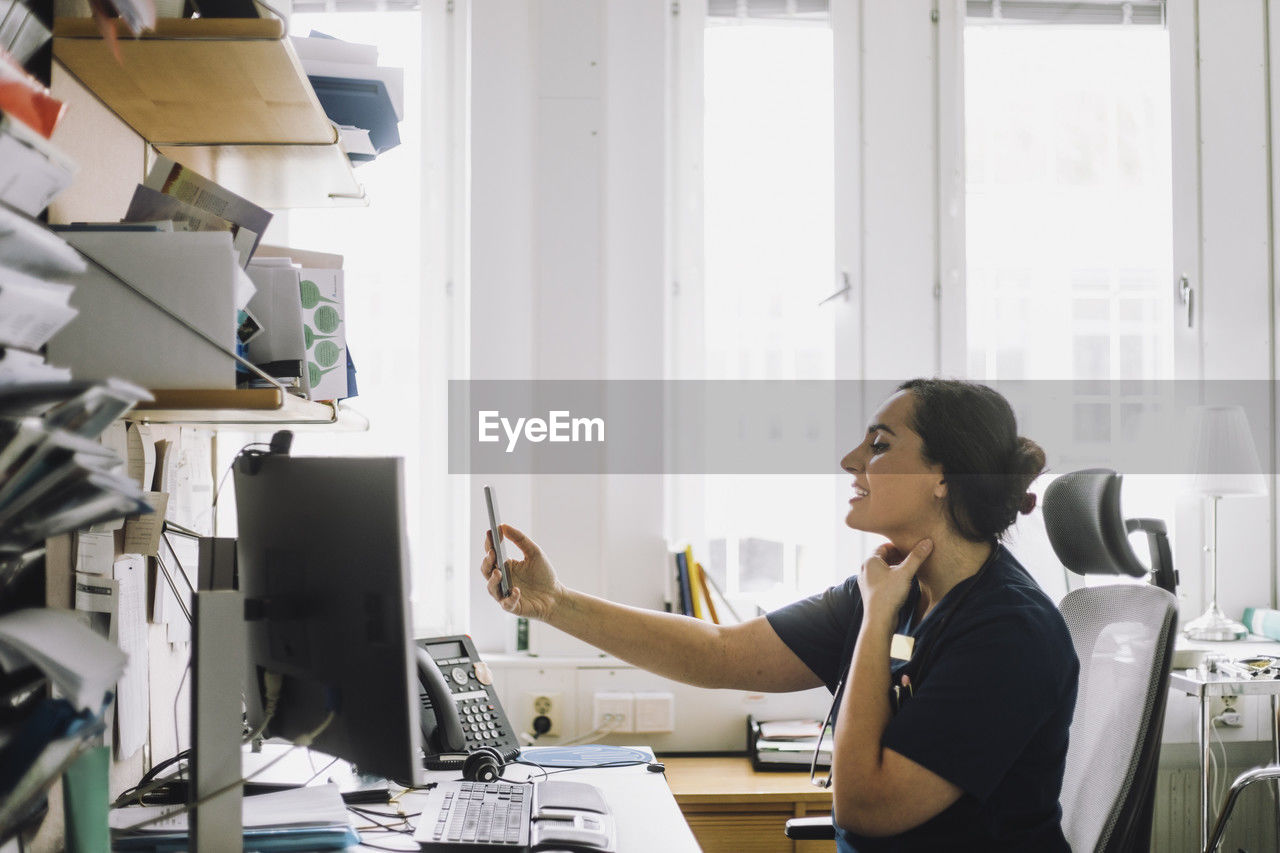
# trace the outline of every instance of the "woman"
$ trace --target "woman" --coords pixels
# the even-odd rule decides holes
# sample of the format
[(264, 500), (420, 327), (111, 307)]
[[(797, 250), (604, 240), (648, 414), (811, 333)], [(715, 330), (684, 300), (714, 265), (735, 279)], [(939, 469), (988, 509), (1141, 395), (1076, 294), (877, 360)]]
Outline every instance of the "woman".
[(1055, 606), (998, 540), (1018, 516), (1035, 506), (1027, 488), (1043, 469), (1045, 456), (1035, 443), (1017, 436), (1013, 412), (1001, 395), (983, 385), (923, 378), (907, 382), (877, 411), (863, 441), (841, 461), (854, 483), (846, 524), (887, 538), (856, 576), (819, 594), (739, 625), (721, 626), (694, 619), (619, 605), (563, 587), (535, 542), (507, 525), (503, 534), (520, 548), (524, 559), (506, 562), (513, 593), (503, 600), (488, 536), (482, 570), (490, 593), (510, 612), (542, 620), (643, 669), (692, 685), (780, 692), (825, 685), (834, 692), (833, 819), (840, 851), (993, 850), (1067, 851), (1058, 803), (1079, 666), (1065, 625)]

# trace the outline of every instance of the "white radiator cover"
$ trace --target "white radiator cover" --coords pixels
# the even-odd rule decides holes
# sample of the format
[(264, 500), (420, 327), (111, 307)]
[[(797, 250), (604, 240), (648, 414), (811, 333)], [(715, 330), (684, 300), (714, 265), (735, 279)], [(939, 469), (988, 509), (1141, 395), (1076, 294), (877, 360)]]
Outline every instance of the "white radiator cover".
[[(1152, 853), (1191, 853), (1199, 850), (1199, 773), (1194, 746), (1185, 744), (1165, 744), (1157, 777), (1151, 849)], [(1220, 852), (1231, 853), (1242, 850), (1248, 853), (1271, 853), (1280, 849), (1277, 840), (1277, 813), (1274, 798), (1275, 785), (1257, 783), (1245, 792), (1238, 802)], [(1227, 743), (1228, 764), (1221, 792), (1223, 798), (1229, 785), (1240, 772), (1250, 767), (1269, 762), (1270, 745), (1266, 743)], [(1215, 745), (1215, 750), (1221, 760), (1221, 749)]]

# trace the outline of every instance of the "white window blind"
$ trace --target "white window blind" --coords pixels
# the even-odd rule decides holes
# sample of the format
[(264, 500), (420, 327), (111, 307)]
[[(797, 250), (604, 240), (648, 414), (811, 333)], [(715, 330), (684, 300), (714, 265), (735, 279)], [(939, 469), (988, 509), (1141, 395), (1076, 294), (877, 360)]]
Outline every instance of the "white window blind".
[(1088, 2), (1063, 2), (1059, 0), (967, 0), (967, 20), (971, 23), (1058, 24), (1067, 25), (1146, 25), (1163, 26), (1165, 22), (1165, 0), (1092, 0)]
[[(1144, 25), (1163, 26), (1165, 22), (1165, 0), (1088, 0), (1073, 2), (1062, 0), (967, 0), (967, 19), (973, 23), (1048, 24), (1077, 25)], [(725, 22), (729, 20), (756, 20), (814, 22), (828, 22), (830, 0), (707, 0), (707, 17), (714, 22)], [(371, 0), (326, 0), (331, 2), (371, 2)], [(325, 0), (303, 0), (310, 2), (321, 2)]]
[(293, 13), (365, 13), (417, 11), (420, 7), (420, 0), (294, 0), (292, 7)]
[(767, 20), (775, 22), (791, 20), (796, 21), (826, 23), (829, 19), (829, 0), (707, 0), (707, 17), (710, 22), (723, 22), (727, 19), (750, 20)]

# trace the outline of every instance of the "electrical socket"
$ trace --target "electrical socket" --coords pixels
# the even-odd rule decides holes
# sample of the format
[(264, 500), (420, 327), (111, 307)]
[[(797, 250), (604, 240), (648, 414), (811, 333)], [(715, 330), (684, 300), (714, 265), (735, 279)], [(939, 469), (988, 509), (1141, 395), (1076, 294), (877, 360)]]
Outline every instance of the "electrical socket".
[(635, 692), (635, 731), (645, 733), (669, 733), (674, 731), (674, 695), (669, 692)]
[(606, 730), (610, 733), (630, 733), (634, 731), (634, 713), (635, 697), (633, 693), (613, 692), (596, 692), (593, 697), (593, 730)]
[[(557, 738), (561, 736), (563, 707), (562, 694), (555, 692), (525, 693), (524, 705), (526, 718), (525, 730), (542, 738), (553, 737)], [(539, 723), (550, 725), (544, 732), (538, 732)]]
[(1243, 728), (1244, 722), (1239, 697), (1229, 695), (1213, 698), (1210, 705), (1210, 716), (1213, 726), (1235, 728)]

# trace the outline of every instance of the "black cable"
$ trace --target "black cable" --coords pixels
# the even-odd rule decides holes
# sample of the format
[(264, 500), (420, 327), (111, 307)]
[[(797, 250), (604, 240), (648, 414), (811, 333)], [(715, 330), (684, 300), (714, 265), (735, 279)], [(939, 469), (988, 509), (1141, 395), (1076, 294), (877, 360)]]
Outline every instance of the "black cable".
[(359, 815), (364, 819), (374, 824), (385, 831), (403, 834), (412, 834), (414, 831), (413, 827), (409, 825), (407, 816), (403, 817), (398, 815), (383, 815), (396, 820), (407, 828), (397, 828), (393, 825), (384, 823), (369, 815), (369, 813), (356, 807), (348, 805), (347, 810)]
[(364, 839), (363, 835), (360, 835), (360, 846), (367, 847), (378, 850), (387, 851), (390, 853), (416, 853), (421, 849), (415, 842), (413, 847), (405, 847), (401, 848), (380, 846)]
[(409, 814), (399, 813), (395, 814), (377, 811), (354, 805), (348, 805), (347, 808), (363, 815), (377, 816), (389, 818), (401, 818), (405, 819), (419, 816), (422, 812), (407, 813)]

